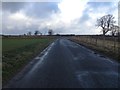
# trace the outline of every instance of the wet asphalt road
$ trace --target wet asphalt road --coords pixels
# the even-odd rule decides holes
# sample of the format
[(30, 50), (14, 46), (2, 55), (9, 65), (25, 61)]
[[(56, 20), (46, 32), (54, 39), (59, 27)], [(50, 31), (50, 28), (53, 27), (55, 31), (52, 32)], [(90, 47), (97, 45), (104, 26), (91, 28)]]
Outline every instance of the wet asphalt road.
[(69, 40), (61, 38), (57, 40), (53, 43), (45, 50), (41, 53), (43, 54), (41, 57), (41, 54), (38, 56), (23, 69), (25, 70), (22, 71), (11, 80), (6, 87), (7, 88), (106, 88), (114, 88), (118, 87), (118, 63), (106, 57), (100, 56), (102, 55), (97, 54), (93, 51), (75, 43)]

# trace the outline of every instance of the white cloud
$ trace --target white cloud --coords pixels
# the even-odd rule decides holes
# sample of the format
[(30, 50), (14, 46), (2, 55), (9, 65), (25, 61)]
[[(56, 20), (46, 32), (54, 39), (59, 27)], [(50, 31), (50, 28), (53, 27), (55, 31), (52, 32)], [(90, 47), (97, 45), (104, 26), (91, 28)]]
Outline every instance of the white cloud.
[[(27, 31), (31, 31), (33, 32), (36, 30), (41, 30), (39, 31), (43, 33), (46, 32), (50, 28), (54, 30), (55, 33), (61, 33), (72, 34), (70, 33), (79, 34), (99, 34), (101, 30), (98, 27), (98, 30), (95, 26), (97, 18), (109, 13), (107, 12), (109, 12), (115, 16), (117, 21), (118, 14), (117, 13), (117, 5), (114, 1), (114, 3), (110, 5), (105, 4), (107, 5), (99, 6), (99, 4), (97, 8), (93, 5), (88, 5), (88, 0), (63, 0), (59, 3), (58, 4), (58, 9), (59, 9), (56, 13), (54, 10), (51, 12), (50, 10), (49, 17), (47, 13), (44, 18), (40, 17), (39, 16), (42, 11), (42, 16), (44, 16), (44, 13), (47, 8), (46, 8), (39, 12), (39, 10), (36, 10), (36, 13), (35, 12), (34, 9), (30, 11), (30, 9), (26, 7), (36, 7), (35, 4), (27, 4), (23, 10), (23, 8), (13, 13), (11, 13), (8, 11), (4, 11), (3, 15), (2, 15), (4, 20), (3, 21), (3, 33), (11, 34), (14, 33), (19, 33), (21, 34), (29, 32)], [(33, 12), (36, 17), (33, 16), (33, 15), (29, 14)], [(116, 7), (114, 10), (110, 8), (113, 8)], [(43, 5), (40, 7), (44, 7), (44, 5)], [(28, 6), (27, 5), (31, 5), (33, 6)], [(28, 12), (31, 12), (29, 13), (28, 15)], [(35, 15), (35, 14), (39, 14), (37, 15)], [(47, 6), (46, 4), (45, 6)], [(51, 8), (53, 9), (53, 7)], [(93, 3), (94, 5), (94, 2)], [(27, 11), (27, 14), (26, 12)]]
[(20, 11), (18, 12), (17, 12), (13, 14), (12, 14), (8, 17), (13, 20), (19, 21), (20, 20), (27, 20), (28, 19), (27, 16), (26, 16)]
[(81, 17), (84, 9), (86, 8), (85, 5), (86, 5), (88, 0), (68, 0), (70, 1), (66, 0), (61, 0), (63, 1), (59, 3), (58, 6), (60, 10), (60, 16), (62, 20), (62, 21), (66, 22), (70, 22), (70, 21), (75, 19)]

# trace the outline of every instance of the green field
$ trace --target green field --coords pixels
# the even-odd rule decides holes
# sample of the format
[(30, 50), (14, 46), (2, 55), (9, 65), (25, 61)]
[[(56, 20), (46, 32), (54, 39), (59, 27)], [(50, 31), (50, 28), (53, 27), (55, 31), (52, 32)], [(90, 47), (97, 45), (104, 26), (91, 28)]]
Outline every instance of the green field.
[(27, 39), (19, 38), (14, 38), (10, 39), (4, 39), (2, 40), (2, 44), (3, 48), (2, 46), (3, 52), (8, 51), (15, 50), (16, 49), (30, 45), (38, 43), (44, 44), (44, 43), (48, 42), (48, 39), (42, 39), (36, 38), (37, 39), (32, 38), (32, 39), (27, 38), (29, 39), (25, 38)]
[(3, 38), (2, 41), (2, 72), (3, 78), (2, 76), (3, 84), (3, 85), (10, 79), (19, 71), (33, 58), (45, 48), (55, 39), (46, 37), (44, 38)]

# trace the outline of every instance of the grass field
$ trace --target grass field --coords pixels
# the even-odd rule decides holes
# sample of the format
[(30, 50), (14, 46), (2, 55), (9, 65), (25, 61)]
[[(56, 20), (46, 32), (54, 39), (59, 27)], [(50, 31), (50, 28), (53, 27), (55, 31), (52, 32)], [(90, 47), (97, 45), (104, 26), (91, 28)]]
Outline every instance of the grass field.
[(103, 40), (102, 36), (101, 35), (101, 39), (97, 37), (93, 38), (92, 36), (75, 36), (71, 37), (71, 39), (72, 40), (78, 43), (88, 47), (89, 48), (90, 48), (97, 51), (102, 54), (104, 54), (109, 57), (114, 59), (119, 62), (120, 62), (120, 52), (119, 54), (120, 50), (119, 52), (120, 46), (120, 42), (116, 40), (116, 41), (105, 39), (107, 40)]
[(3, 75), (2, 79), (3, 85), (17, 73), (22, 68), (33, 58), (45, 48), (55, 39), (51, 38), (41, 38), (43, 39), (39, 38), (3, 38), (2, 41), (2, 75)]

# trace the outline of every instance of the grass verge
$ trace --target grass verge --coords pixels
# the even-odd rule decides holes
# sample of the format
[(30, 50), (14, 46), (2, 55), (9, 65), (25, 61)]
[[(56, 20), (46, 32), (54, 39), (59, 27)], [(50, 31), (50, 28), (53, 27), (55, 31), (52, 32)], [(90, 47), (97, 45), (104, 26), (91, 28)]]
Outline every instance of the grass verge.
[(118, 62), (120, 62), (120, 56), (118, 47), (116, 52), (112, 51), (114, 49), (103, 48), (102, 46), (93, 44), (92, 42), (90, 43), (83, 41), (85, 40), (81, 41), (79, 40), (74, 38), (70, 38), (70, 40), (84, 46), (97, 52), (101, 54), (111, 58), (117, 61)]
[(48, 38), (24, 38), (26, 39), (20, 38), (6, 38), (2, 40), (2, 47), (3, 45), (2, 49), (3, 47), (2, 54), (2, 77), (3, 75), (2, 80), (3, 86), (16, 74), (25, 66), (28, 62), (38, 54), (52, 42), (56, 39), (50, 38), (52, 39)]

